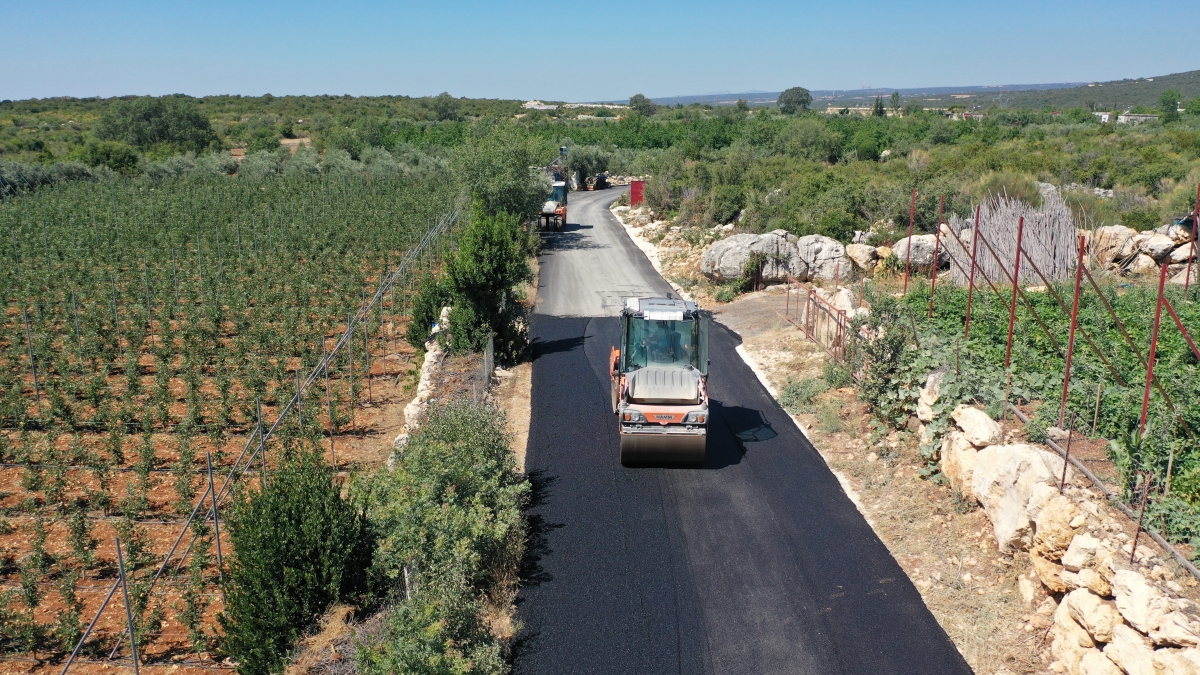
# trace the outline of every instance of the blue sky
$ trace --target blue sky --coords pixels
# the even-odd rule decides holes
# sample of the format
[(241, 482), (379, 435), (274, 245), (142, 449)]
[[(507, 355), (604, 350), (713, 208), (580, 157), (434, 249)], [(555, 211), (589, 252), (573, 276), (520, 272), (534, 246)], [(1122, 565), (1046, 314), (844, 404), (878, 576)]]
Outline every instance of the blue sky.
[(1200, 17), (1195, 1), (985, 2), (965, 0), (922, 2), (724, 2), (584, 1), (580, 2), (229, 2), (82, 2), (2, 0), (5, 67), (0, 70), (0, 98), (142, 94), (388, 94), (431, 95), (446, 90), (457, 96), (573, 100), (622, 99), (639, 92), (653, 96), (777, 90), (796, 85), (813, 89), (1012, 84), (1099, 80), (1158, 75), (1200, 68), (1196, 28)]

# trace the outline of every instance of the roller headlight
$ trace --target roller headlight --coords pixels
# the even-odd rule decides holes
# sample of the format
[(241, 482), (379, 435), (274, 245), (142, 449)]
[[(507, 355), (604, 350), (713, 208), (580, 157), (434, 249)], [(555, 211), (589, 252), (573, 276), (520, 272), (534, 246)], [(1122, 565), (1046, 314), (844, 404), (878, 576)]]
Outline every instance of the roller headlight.
[(636, 410), (626, 410), (622, 416), (623, 422), (640, 423), (645, 422), (645, 418), (643, 414)]
[(706, 411), (694, 411), (687, 414), (684, 420), (684, 424), (702, 424), (706, 422), (707, 415)]

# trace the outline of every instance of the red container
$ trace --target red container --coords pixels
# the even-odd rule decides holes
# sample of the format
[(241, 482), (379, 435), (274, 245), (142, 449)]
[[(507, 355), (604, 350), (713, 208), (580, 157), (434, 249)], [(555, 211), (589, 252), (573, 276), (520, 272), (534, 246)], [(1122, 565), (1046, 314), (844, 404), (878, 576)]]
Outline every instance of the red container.
[(638, 207), (643, 203), (644, 199), (645, 181), (637, 180), (631, 181), (630, 203), (632, 207)]

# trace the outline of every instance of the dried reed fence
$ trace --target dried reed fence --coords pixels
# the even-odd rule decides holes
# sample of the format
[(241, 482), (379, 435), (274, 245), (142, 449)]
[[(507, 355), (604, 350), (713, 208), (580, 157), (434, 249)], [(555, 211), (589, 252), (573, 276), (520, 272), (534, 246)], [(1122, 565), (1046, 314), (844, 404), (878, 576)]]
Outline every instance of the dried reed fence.
[(1055, 188), (1046, 185), (1042, 190), (1042, 205), (1035, 208), (1023, 201), (1002, 196), (983, 202), (979, 216), (979, 229), (983, 239), (974, 244), (974, 221), (951, 215), (948, 226), (958, 234), (962, 245), (951, 236), (944, 242), (955, 263), (950, 266), (951, 279), (966, 286), (971, 268), (972, 248), (976, 248), (976, 281), (983, 275), (999, 282), (1011, 278), (1014, 265), (1019, 221), (1024, 216), (1024, 233), (1021, 247), (1026, 257), (1034, 265), (1023, 264), (1020, 269), (1020, 282), (1025, 285), (1042, 283), (1033, 266), (1050, 280), (1064, 280), (1068, 278), (1076, 260), (1076, 234), (1071, 211)]

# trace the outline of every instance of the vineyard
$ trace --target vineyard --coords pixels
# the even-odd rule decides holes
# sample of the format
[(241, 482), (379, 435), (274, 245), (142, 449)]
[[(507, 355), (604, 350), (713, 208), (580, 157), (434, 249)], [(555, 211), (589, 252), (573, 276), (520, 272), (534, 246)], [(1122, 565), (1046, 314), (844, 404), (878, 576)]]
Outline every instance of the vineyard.
[(373, 381), (401, 378), (400, 353), (416, 275), (439, 266), (454, 227), (458, 187), (449, 180), (345, 177), (191, 180), (161, 183), (131, 178), (69, 183), (0, 202), (0, 271), (6, 304), (0, 339), (0, 650), (11, 660), (61, 663), (81, 643), (76, 662), (103, 659), (131, 664), (120, 592), (101, 620), (98, 610), (112, 598), (122, 574), (141, 663), (221, 668), (207, 653), (217, 648), (216, 616), (223, 606), (219, 560), (230, 552), (213, 504), (229, 493), (237, 476), (269, 481), (273, 465), (304, 450), (320, 450), (338, 469), (354, 468), (337, 455), (337, 436), (357, 429), (356, 409), (372, 395)]

